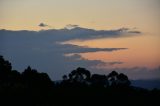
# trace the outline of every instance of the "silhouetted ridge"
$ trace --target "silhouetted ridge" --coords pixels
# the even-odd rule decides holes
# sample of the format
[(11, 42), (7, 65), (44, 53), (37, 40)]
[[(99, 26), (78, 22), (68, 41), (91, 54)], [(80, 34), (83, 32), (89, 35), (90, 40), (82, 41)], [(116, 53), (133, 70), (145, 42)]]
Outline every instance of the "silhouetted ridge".
[(46, 73), (40, 73), (35, 69), (33, 69), (29, 66), (21, 73), (15, 70), (12, 70), (12, 66), (10, 62), (4, 59), (3, 56), (0, 56), (0, 106), (65, 106), (93, 106), (91, 105), (99, 106), (108, 105), (115, 106), (119, 105), (126, 106), (156, 106), (160, 105), (159, 101), (160, 95), (160, 90), (156, 89), (151, 90), (151, 91), (141, 88), (130, 86), (130, 82), (128, 78), (125, 74), (113, 71), (107, 75), (91, 74), (89, 70), (80, 67), (72, 71), (67, 75), (62, 76), (62, 80), (58, 83), (56, 81), (52, 81)]

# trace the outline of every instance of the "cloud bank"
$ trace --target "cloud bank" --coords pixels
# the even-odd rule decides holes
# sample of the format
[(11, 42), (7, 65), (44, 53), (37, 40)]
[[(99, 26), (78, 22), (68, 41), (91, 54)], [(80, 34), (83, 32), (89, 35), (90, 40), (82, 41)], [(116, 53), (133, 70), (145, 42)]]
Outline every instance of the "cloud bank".
[[(84, 58), (80, 55), (81, 53), (96, 52), (104, 51), (105, 52), (112, 52), (120, 50), (127, 50), (128, 48), (94, 48), (69, 44), (61, 44), (64, 42), (72, 40), (89, 40), (91, 39), (110, 38), (129, 37), (138, 35), (142, 32), (133, 30), (126, 28), (122, 28), (114, 30), (98, 30), (79, 27), (78, 25), (68, 25), (66, 29), (66, 27), (62, 29), (53, 29), (37, 31), (19, 30), (21, 31), (1, 30), (0, 31), (0, 55), (2, 55), (13, 63), (13, 68), (17, 69), (21, 71), (29, 65), (30, 65), (34, 68), (38, 69), (40, 71), (44, 71), (48, 73), (51, 77), (53, 79), (60, 79), (63, 74), (69, 72), (73, 69), (79, 67), (96, 68), (97, 65), (109, 65), (122, 64), (123, 62), (116, 61), (110, 62), (104, 62), (100, 60), (89, 60)], [(43, 27), (47, 26), (49, 26), (43, 23), (42, 22), (39, 26)], [(73, 54), (69, 56), (66, 56), (70, 54)]]

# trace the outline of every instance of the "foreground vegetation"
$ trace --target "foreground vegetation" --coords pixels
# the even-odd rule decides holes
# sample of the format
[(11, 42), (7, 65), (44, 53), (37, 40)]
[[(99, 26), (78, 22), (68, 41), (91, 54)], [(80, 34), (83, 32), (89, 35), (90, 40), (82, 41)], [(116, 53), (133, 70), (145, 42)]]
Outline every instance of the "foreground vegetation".
[(0, 55), (0, 106), (8, 106), (12, 105), (13, 106), (91, 106), (89, 105), (104, 106), (110, 105), (112, 106), (116, 105), (131, 106), (154, 106), (160, 104), (158, 100), (160, 97), (160, 90), (157, 89), (149, 90), (132, 86), (130, 86), (131, 82), (129, 80), (127, 76), (122, 73), (118, 73), (114, 71), (107, 75), (103, 75), (95, 74), (91, 75), (90, 71), (84, 68), (80, 68), (80, 67), (75, 70), (71, 71), (69, 75), (62, 76), (62, 80), (60, 82), (52, 81), (46, 73), (40, 73), (36, 70), (29, 67), (24, 70), (24, 72), (20, 73), (16, 70), (12, 70), (12, 66), (10, 62), (6, 60)]

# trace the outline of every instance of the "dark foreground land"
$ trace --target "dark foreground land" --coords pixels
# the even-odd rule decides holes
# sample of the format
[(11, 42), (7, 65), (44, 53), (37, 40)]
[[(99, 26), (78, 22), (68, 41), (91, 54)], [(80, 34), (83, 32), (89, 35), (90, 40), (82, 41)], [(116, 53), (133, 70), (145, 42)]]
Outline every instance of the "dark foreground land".
[(51, 81), (49, 77), (46, 73), (40, 73), (30, 67), (26, 68), (22, 74), (17, 71), (12, 69), (11, 63), (0, 56), (0, 106), (159, 106), (160, 104), (159, 97), (160, 99), (160, 90), (157, 89), (149, 90), (132, 86), (130, 86), (130, 82), (127, 76), (121, 73), (117, 73), (116, 71), (112, 71), (109, 75), (103, 75), (95, 74), (91, 75), (89, 71), (83, 68), (78, 68), (74, 70), (68, 75), (64, 75), (62, 80), (58, 82), (56, 81)]
[(71, 88), (67, 89), (62, 88), (52, 89), (40, 89), (36, 88), (38, 89), (20, 89), (12, 90), (6, 91), (8, 90), (2, 91), (4, 92), (0, 94), (1, 98), (1, 106), (159, 106), (159, 91), (153, 91), (151, 92), (143, 90), (142, 91), (138, 91), (131, 89), (118, 89), (106, 88), (108, 89), (100, 88), (79, 88), (81, 89), (75, 88)]

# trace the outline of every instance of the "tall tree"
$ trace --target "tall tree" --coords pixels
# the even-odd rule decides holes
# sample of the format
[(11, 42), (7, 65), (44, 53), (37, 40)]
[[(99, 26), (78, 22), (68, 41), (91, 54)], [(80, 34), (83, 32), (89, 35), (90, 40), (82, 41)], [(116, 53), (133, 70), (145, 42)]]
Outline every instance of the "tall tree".
[(84, 68), (79, 68), (81, 67), (77, 68), (77, 69), (72, 71), (69, 75), (70, 80), (72, 80), (76, 81), (81, 82), (89, 80), (91, 75), (89, 71)]

